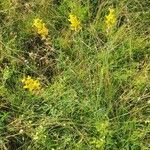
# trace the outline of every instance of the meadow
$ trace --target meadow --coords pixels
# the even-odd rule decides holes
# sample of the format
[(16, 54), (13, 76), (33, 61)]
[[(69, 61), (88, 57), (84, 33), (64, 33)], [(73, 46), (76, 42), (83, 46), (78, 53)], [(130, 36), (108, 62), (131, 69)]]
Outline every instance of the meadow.
[(150, 0), (0, 0), (0, 150), (149, 150), (150, 146), (150, 48), (149, 29), (150, 13), (149, 8), (150, 4)]

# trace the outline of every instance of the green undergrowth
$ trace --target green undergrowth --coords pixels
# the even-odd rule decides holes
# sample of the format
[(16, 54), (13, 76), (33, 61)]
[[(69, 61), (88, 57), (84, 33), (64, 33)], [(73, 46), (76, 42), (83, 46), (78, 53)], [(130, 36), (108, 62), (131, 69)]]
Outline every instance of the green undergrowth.
[[(24, 0), (0, 0), (0, 149), (5, 150), (90, 150), (149, 150), (150, 137), (149, 135), (150, 129), (149, 111), (150, 97), (150, 56), (148, 27), (149, 23), (149, 0), (129, 0), (131, 1), (123, 0), (78, 0), (74, 1), (68, 0)], [(21, 81), (23, 77), (28, 75), (40, 81), (41, 85), (41, 89), (36, 93), (24, 89)], [(33, 21), (36, 17), (42, 19), (49, 31), (48, 36), (44, 41), (36, 32), (33, 27)], [(108, 13), (109, 8), (113, 8), (117, 19), (116, 24), (111, 31), (106, 31), (105, 21), (105, 17)], [(76, 32), (71, 30), (68, 18), (70, 13), (75, 14), (81, 23), (82, 29)]]

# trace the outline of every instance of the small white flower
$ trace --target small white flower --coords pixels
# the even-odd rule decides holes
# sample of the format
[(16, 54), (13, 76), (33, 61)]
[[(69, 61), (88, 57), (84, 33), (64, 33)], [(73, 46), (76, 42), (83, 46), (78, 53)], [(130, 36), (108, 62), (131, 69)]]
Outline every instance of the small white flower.
[(24, 132), (23, 129), (20, 129), (19, 133), (22, 134)]

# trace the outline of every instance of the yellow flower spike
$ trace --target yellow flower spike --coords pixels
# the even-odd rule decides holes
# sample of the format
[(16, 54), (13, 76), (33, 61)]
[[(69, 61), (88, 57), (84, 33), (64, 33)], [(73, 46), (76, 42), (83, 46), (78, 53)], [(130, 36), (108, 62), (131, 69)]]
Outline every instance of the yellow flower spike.
[(48, 35), (48, 30), (45, 25), (45, 23), (43, 23), (42, 19), (36, 18), (38, 19), (34, 19), (33, 25), (36, 29), (38, 34), (43, 38), (41, 39), (46, 39), (46, 38)]
[(112, 28), (116, 23), (116, 18), (114, 9), (109, 8), (111, 9), (109, 9), (109, 14), (105, 17), (105, 21), (106, 27), (108, 30)]
[(40, 84), (39, 80), (35, 79), (37, 80), (32, 79), (29, 75), (28, 77), (23, 78), (22, 82), (24, 85), (23, 87), (24, 89), (28, 89), (30, 91), (36, 91), (40, 89)]
[(69, 19), (67, 20), (69, 20), (71, 24), (70, 23), (71, 29), (72, 30), (78, 31), (76, 30), (81, 29), (81, 23), (80, 22), (75, 15), (70, 14), (69, 17)]

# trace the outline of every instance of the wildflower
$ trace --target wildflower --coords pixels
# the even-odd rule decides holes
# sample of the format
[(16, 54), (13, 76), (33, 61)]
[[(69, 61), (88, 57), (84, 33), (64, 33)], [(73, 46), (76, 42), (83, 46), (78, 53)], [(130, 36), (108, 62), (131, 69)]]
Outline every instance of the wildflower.
[(115, 25), (116, 21), (116, 17), (114, 11), (115, 10), (110, 8), (109, 10), (109, 14), (106, 16), (106, 20), (105, 21), (107, 29), (109, 29), (113, 27)]
[(71, 24), (70, 23), (71, 29), (72, 30), (78, 31), (77, 30), (77, 29), (81, 29), (81, 23), (80, 22), (75, 15), (70, 14), (69, 17), (69, 19), (67, 20), (69, 20)]
[(41, 89), (40, 88), (40, 84), (39, 80), (35, 80), (33, 79), (29, 76), (27, 77), (26, 77), (22, 79), (22, 83), (24, 84), (23, 88), (26, 89), (30, 90), (28, 91), (33, 91)]
[(36, 29), (38, 34), (43, 38), (41, 39), (45, 39), (48, 34), (48, 30), (45, 26), (45, 23), (43, 23), (42, 19), (41, 19), (37, 18), (39, 19), (34, 19), (34, 21), (33, 25)]
[(19, 133), (21, 134), (25, 131), (23, 129), (20, 129)]

